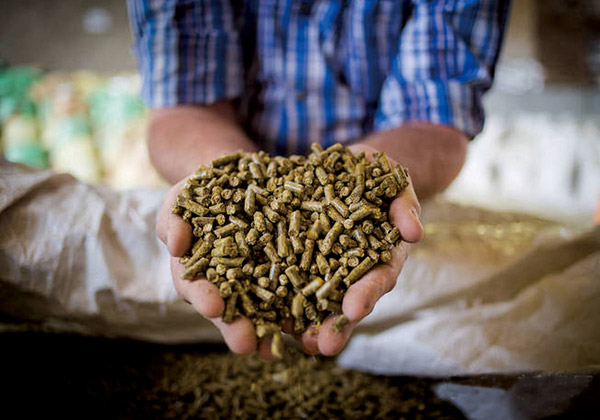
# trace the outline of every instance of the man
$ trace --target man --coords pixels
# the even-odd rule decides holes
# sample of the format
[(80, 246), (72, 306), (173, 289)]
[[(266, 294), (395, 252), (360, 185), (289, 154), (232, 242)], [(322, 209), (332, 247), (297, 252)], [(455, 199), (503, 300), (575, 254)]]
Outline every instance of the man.
[[(215, 286), (202, 279), (190, 283), (179, 279), (183, 267), (176, 261), (188, 248), (192, 237), (188, 225), (168, 212), (185, 178), (201, 165), (229, 151), (265, 149), (278, 154), (304, 153), (313, 141), (327, 146), (337, 142), (348, 143), (353, 151), (380, 151), (409, 168), (414, 188), (403, 192), (392, 204), (389, 215), (406, 242), (417, 242), (422, 236), (417, 195), (422, 199), (444, 190), (458, 174), (464, 162), (468, 140), (481, 130), (483, 123), (481, 96), (490, 87), (505, 25), (509, 0), (301, 0), (256, 0), (241, 2), (222, 0), (154, 1), (128, 0), (128, 6), (143, 85), (143, 98), (152, 109), (149, 126), (149, 149), (153, 163), (165, 178), (176, 184), (167, 195), (156, 230), (171, 252), (174, 283), (180, 295), (220, 329), (228, 346), (237, 353), (253, 352), (257, 347), (251, 322), (243, 318), (227, 325), (219, 319), (224, 306)], [(396, 248), (391, 262), (377, 267), (349, 289), (342, 306), (351, 323), (341, 334), (331, 331), (332, 318), (325, 321), (321, 329), (310, 329), (300, 338), (307, 353), (337, 354), (344, 346), (354, 325), (371, 312), (377, 300), (392, 288), (409, 252), (405, 243)], [(259, 354), (268, 357), (268, 343), (258, 343)]]

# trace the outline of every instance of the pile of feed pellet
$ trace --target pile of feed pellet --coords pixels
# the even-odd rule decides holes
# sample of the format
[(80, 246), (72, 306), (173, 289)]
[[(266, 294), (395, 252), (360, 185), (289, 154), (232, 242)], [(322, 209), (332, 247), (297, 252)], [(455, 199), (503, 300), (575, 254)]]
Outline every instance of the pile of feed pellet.
[(441, 380), (422, 378), (377, 376), (338, 367), (332, 359), (308, 356), (289, 348), (284, 359), (272, 362), (262, 360), (255, 356), (239, 356), (231, 354), (221, 345), (202, 344), (169, 346), (126, 340), (119, 340), (63, 334), (33, 333), (2, 333), (0, 341), (5, 356), (2, 360), (3, 406), (5, 412), (19, 413), (20, 418), (176, 419), (297, 419), (464, 419), (459, 410), (436, 397), (431, 388)]
[[(179, 419), (197, 418), (202, 419), (386, 419), (453, 418), (439, 408), (444, 404), (421, 386), (406, 384), (399, 386), (390, 378), (371, 375), (338, 367), (333, 360), (307, 356), (293, 350), (288, 352), (284, 360), (269, 362), (262, 360), (255, 356), (211, 355), (201, 358), (172, 356), (168, 370), (150, 394), (161, 395), (166, 418)], [(167, 398), (175, 394), (179, 398)]]
[[(187, 180), (172, 210), (193, 225), (194, 240), (188, 254), (179, 260), (187, 267), (182, 277), (191, 281), (202, 275), (218, 287), (225, 304), (223, 321), (230, 322), (240, 315), (246, 316), (254, 323), (258, 337), (273, 336), (272, 353), (282, 358), (281, 324), (288, 319), (293, 319), (296, 334), (305, 331), (309, 324), (319, 325), (329, 314), (342, 314), (341, 303), (346, 290), (379, 262), (388, 262), (391, 258), (391, 249), (401, 241), (400, 231), (388, 221), (389, 204), (408, 186), (407, 172), (399, 165), (392, 166), (384, 153), (376, 153), (371, 160), (362, 153), (356, 156), (339, 143), (324, 150), (314, 143), (310, 156), (272, 157), (264, 153), (233, 153), (220, 157), (208, 166), (202, 166)], [(334, 327), (339, 330), (348, 320), (342, 315), (335, 320)]]

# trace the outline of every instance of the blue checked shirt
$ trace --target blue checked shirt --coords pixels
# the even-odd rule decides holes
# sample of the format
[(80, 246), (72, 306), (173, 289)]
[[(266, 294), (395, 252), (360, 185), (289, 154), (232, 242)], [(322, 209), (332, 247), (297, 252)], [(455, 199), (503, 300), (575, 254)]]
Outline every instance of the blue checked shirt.
[(207, 104), (224, 99), (234, 99), (248, 131), (267, 150), (281, 154), (304, 153), (312, 141), (326, 146), (336, 142), (352, 142), (371, 132), (396, 127), (407, 121), (424, 121), (454, 126), (472, 137), (481, 131), (483, 123), (482, 96), (491, 84), (505, 26), (509, 0), (255, 0), (251, 1), (219, 0), (127, 0), (139, 69), (143, 79), (142, 96), (149, 106), (155, 108), (186, 104)]

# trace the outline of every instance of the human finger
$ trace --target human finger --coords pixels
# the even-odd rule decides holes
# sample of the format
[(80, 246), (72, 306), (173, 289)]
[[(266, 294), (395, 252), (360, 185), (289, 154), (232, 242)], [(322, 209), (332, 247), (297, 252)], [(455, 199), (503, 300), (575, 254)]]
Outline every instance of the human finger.
[(229, 349), (233, 352), (239, 354), (250, 354), (257, 350), (257, 342), (254, 327), (251, 321), (245, 317), (240, 317), (230, 323), (224, 322), (220, 316), (216, 318), (208, 318), (220, 331)]
[(401, 234), (402, 240), (412, 243), (420, 241), (423, 235), (423, 227), (420, 220), (421, 209), (411, 181), (409, 185), (402, 191), (398, 195), (390, 204), (389, 213), (390, 220), (394, 226), (398, 227)]
[(409, 252), (409, 244), (403, 242), (391, 250), (392, 256), (390, 261), (386, 263), (380, 263), (369, 271), (360, 279), (349, 287), (343, 299), (342, 308), (343, 312), (351, 322), (357, 323), (372, 312), (377, 301), (385, 294), (392, 290), (396, 283), (398, 277)]
[(353, 329), (356, 323), (352, 322), (343, 327), (341, 331), (338, 332), (334, 330), (333, 325), (336, 318), (341, 315), (329, 315), (322, 324), (318, 336), (318, 348), (320, 353), (326, 356), (333, 356), (339, 354), (343, 349), (347, 343), (351, 335)]
[(320, 326), (311, 325), (301, 336), (301, 341), (303, 348), (304, 352), (308, 354), (318, 354), (319, 352), (318, 342)]
[(171, 256), (171, 271), (175, 288), (180, 296), (188, 302), (203, 316), (207, 318), (214, 318), (222, 315), (224, 308), (224, 304), (223, 300), (220, 296), (218, 288), (213, 284), (209, 282), (203, 277), (192, 280), (186, 280), (181, 278), (181, 274), (185, 271), (185, 267), (179, 263), (177, 258)]
[(171, 255), (178, 257), (184, 255), (191, 245), (192, 233), (192, 227), (178, 215), (172, 213), (171, 209), (177, 198), (185, 181), (184, 179), (167, 191), (160, 210), (156, 225), (156, 231), (159, 238), (167, 247)]

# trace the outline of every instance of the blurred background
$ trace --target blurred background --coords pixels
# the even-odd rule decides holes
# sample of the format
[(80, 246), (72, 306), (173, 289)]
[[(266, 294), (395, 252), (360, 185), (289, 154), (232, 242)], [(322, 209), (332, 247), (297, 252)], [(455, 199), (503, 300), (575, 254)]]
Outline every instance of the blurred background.
[[(484, 132), (472, 143), (468, 160), (461, 174), (445, 195), (452, 200), (501, 210), (526, 212), (567, 222), (590, 223), (600, 195), (600, 0), (514, 0), (506, 38), (493, 89), (486, 98), (487, 121)], [(2, 147), (6, 158), (71, 173), (85, 181), (106, 183), (115, 189), (165, 186), (150, 166), (143, 141), (146, 110), (138, 98), (139, 81), (133, 56), (125, 2), (121, 0), (22, 0), (18, 2), (1, 2), (0, 9), (0, 122), (2, 126)]]

